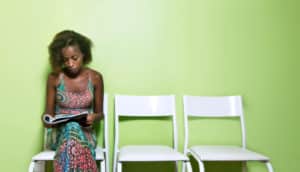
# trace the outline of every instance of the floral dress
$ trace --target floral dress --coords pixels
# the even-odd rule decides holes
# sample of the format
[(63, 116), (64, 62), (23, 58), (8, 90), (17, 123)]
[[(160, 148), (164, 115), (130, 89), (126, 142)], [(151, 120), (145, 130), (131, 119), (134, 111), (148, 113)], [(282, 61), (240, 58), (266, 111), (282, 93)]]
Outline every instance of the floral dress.
[[(95, 157), (96, 138), (95, 133), (91, 126), (89, 127), (83, 127), (77, 122), (73, 122), (64, 123), (55, 128), (48, 129), (47, 134), (47, 147), (51, 149), (56, 151), (54, 163), (54, 172), (97, 172), (97, 167)], [(56, 105), (55, 114), (77, 114), (86, 111), (93, 113), (93, 106), (94, 90), (92, 82), (89, 76), (88, 83), (86, 89), (76, 92), (68, 91), (65, 86), (63, 75), (61, 75), (60, 78), (59, 83), (56, 89)]]

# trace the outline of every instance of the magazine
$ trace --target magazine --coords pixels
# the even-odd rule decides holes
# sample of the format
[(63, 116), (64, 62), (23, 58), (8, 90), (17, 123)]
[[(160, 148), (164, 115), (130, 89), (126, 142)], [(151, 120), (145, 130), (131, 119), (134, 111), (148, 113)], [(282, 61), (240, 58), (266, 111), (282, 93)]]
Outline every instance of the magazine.
[(58, 114), (53, 117), (51, 115), (47, 114), (46, 113), (43, 117), (43, 121), (47, 124), (49, 124), (51, 125), (63, 123), (71, 121), (75, 121), (81, 123), (87, 122), (86, 121), (86, 120), (88, 113), (87, 111), (76, 114)]

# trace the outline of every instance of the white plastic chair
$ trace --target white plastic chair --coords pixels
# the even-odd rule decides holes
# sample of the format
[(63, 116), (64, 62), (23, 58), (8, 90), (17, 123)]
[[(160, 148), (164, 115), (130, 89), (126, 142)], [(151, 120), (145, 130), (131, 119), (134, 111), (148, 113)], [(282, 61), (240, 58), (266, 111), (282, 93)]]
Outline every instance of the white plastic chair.
[[(137, 96), (115, 95), (115, 134), (114, 157), (114, 172), (122, 172), (122, 163), (125, 162), (176, 162), (176, 170), (177, 168), (177, 162), (182, 161), (187, 166), (188, 172), (192, 172), (191, 166), (188, 157), (177, 151), (177, 129), (176, 124), (175, 101), (175, 96)], [(119, 118), (122, 116), (131, 117), (135, 118), (139, 117), (168, 117), (172, 118), (173, 138), (173, 147), (165, 145), (129, 145), (119, 148)]]
[[(101, 147), (97, 146), (95, 150), (96, 152), (96, 161), (99, 161), (100, 167), (99, 171), (104, 172), (109, 172), (109, 157), (108, 152), (109, 154), (108, 135), (108, 115), (107, 117), (108, 111), (107, 98), (108, 98), (107, 94), (104, 95), (103, 108), (104, 117), (103, 122), (104, 125), (103, 130), (104, 143), (103, 147)], [(29, 167), (29, 172), (41, 172), (45, 171), (45, 165), (46, 161), (54, 161), (55, 151), (51, 150), (45, 150), (33, 156)], [(44, 143), (45, 144), (45, 143), (47, 138), (46, 130), (45, 128)], [(46, 146), (44, 144), (44, 149), (45, 147)]]
[[(241, 96), (208, 97), (194, 96), (184, 96), (184, 121), (185, 135), (184, 154), (191, 154), (197, 161), (199, 165), (199, 171), (204, 172), (204, 166), (203, 161), (241, 161), (242, 163), (243, 171), (246, 171), (246, 161), (259, 161), (265, 163), (269, 172), (273, 172), (273, 170), (269, 158), (261, 154), (251, 151), (246, 148), (246, 135)], [(203, 117), (207, 118), (212, 117), (237, 117), (240, 119), (242, 138), (242, 146), (211, 145), (194, 145), (188, 148), (188, 117)], [(208, 133), (210, 131), (202, 131)]]

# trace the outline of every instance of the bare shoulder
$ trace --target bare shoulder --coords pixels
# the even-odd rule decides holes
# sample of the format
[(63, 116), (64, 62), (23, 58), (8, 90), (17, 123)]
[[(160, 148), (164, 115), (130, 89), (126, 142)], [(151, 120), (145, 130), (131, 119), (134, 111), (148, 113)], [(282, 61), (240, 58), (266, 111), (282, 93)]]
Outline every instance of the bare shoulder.
[(58, 79), (59, 74), (50, 73), (48, 74), (47, 85), (52, 86), (56, 86)]
[(87, 69), (92, 79), (94, 84), (96, 85), (103, 82), (103, 78), (101, 73), (93, 69), (89, 68)]

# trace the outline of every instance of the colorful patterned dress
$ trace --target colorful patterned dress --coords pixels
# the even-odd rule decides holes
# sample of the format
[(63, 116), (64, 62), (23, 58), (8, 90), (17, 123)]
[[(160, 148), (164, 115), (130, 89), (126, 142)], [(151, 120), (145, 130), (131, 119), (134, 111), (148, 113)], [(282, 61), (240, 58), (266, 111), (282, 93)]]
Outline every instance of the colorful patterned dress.
[[(54, 172), (97, 172), (97, 166), (95, 160), (95, 155), (96, 139), (94, 130), (90, 127), (82, 127), (79, 123), (75, 122), (69, 122), (65, 124), (62, 124), (56, 128), (48, 129), (48, 139), (47, 144), (52, 150), (56, 150), (55, 158), (54, 163)], [(79, 92), (72, 92), (65, 89), (65, 85), (63, 75), (61, 74), (59, 83), (57, 87), (56, 100), (56, 114), (75, 114), (86, 111), (93, 112), (93, 104), (94, 90), (92, 82), (90, 76), (88, 81), (87, 88)]]

